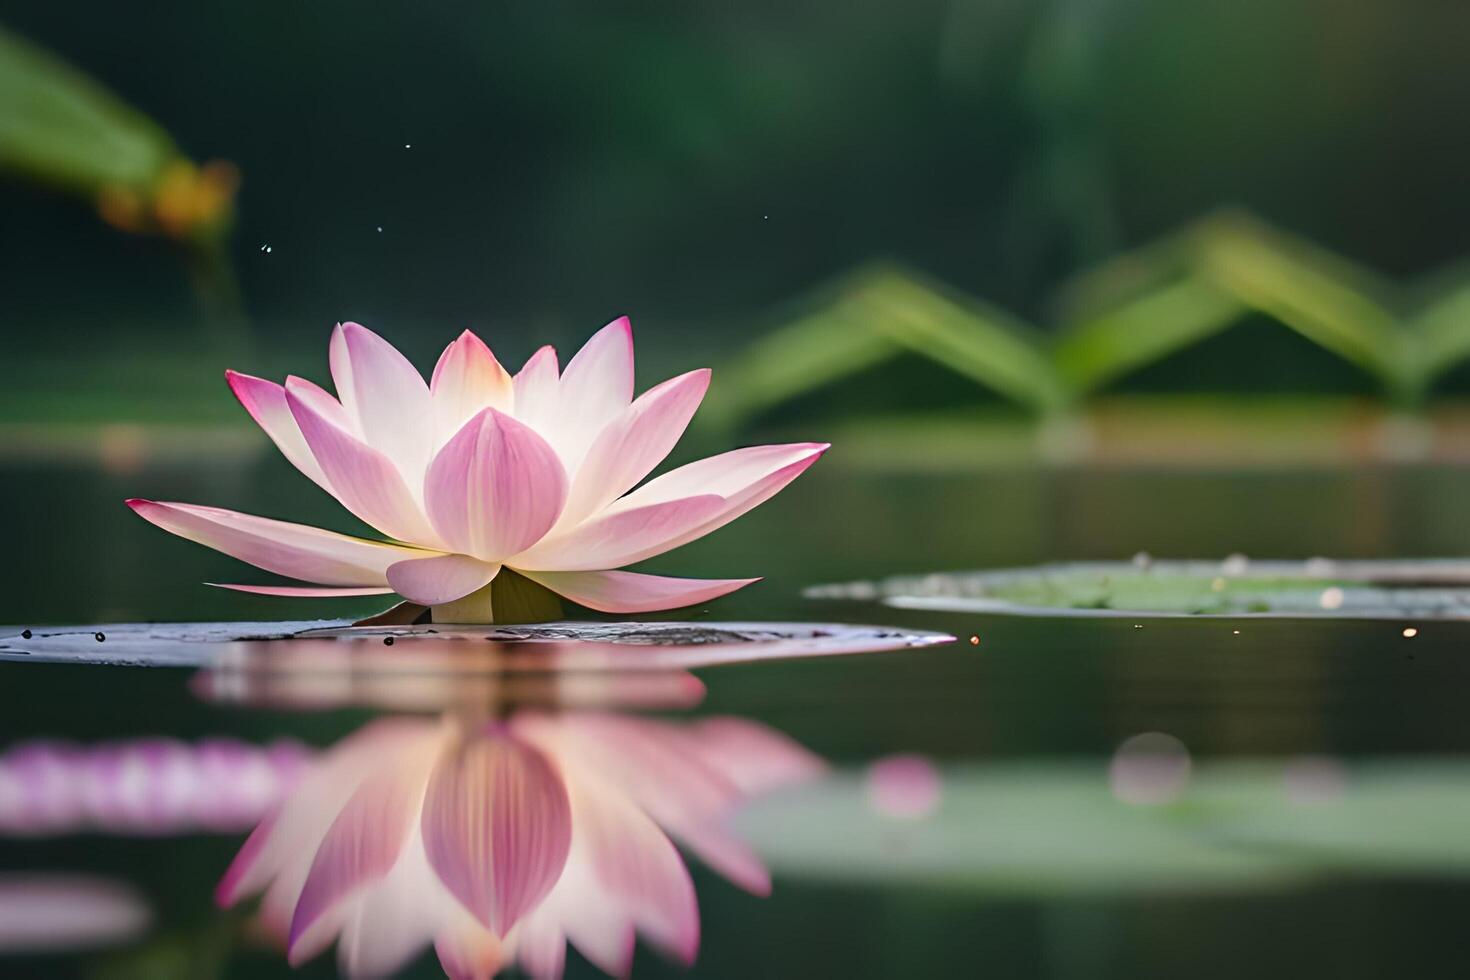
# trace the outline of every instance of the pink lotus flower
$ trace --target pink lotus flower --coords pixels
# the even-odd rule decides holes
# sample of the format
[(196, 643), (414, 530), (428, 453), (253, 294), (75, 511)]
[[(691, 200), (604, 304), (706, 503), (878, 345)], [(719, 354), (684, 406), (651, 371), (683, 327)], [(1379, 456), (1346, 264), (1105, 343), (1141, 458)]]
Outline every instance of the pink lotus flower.
[(599, 330), (561, 372), (554, 349), (543, 347), (512, 377), (477, 336), (466, 330), (441, 356), (428, 385), (402, 354), (370, 330), (351, 322), (336, 327), (330, 344), (330, 364), (338, 398), (304, 379), (290, 376), (284, 385), (229, 371), (228, 382), (248, 412), (296, 467), (390, 541), (375, 541), (210, 507), (139, 500), (127, 503), (145, 519), (178, 535), (310, 586), (225, 586), (269, 595), (330, 596), (397, 593), (414, 603), (440, 607), (480, 592), (506, 567), (576, 603), (604, 612), (631, 613), (678, 607), (725, 595), (755, 579), (693, 580), (615, 571), (701, 537), (767, 500), (812, 464), (828, 446), (809, 443), (744, 448), (682, 466), (633, 489), (667, 456), (685, 429), (709, 386), (709, 370), (695, 370), (655, 386), (634, 399), (632, 330), (624, 317)]
[(523, 713), (503, 722), (432, 721), (397, 718), (376, 721), (327, 753), (286, 802), (251, 835), (220, 884), (217, 897), (224, 906), (264, 889), (260, 918), (268, 931), (284, 940), (294, 965), (338, 942), (339, 964), (349, 977), (391, 974), (432, 942), (447, 975), (483, 980), (514, 961), (535, 978), (561, 976), (567, 941), (609, 974), (626, 975), (639, 932), (663, 953), (691, 962), (699, 944), (699, 912), (688, 872), (671, 836), (737, 884), (758, 894), (769, 891), (769, 877), (757, 858), (724, 828), (729, 812), (752, 795), (811, 777), (822, 769), (817, 758), (769, 729), (737, 719), (713, 719), (690, 725), (603, 714), (544, 715)]

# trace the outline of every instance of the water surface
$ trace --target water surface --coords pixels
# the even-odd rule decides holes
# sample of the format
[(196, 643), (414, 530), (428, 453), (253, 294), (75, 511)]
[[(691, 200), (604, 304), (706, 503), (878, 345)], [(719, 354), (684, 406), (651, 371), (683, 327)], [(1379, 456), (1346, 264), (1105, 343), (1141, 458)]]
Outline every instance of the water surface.
[[(1463, 720), (1470, 625), (1371, 622), (1012, 619), (799, 599), (801, 586), (823, 581), (1078, 558), (1123, 559), (1143, 549), (1162, 557), (1452, 556), (1470, 541), (1457, 512), (1464, 473), (1441, 469), (1263, 471), (1245, 474), (1095, 470), (898, 474), (846, 469), (820, 466), (773, 505), (658, 564), (672, 574), (768, 574), (767, 582), (697, 614), (721, 620), (792, 619), (883, 623), (955, 634), (956, 645), (851, 657), (717, 666), (695, 672), (708, 691), (702, 705), (666, 713), (682, 720), (734, 715), (778, 730), (831, 763), (835, 790), (776, 797), (752, 811), (752, 833), (773, 834), (761, 814), (819, 815), (832, 842), (872, 833), (874, 861), (823, 867), (821, 839), (793, 856), (777, 825), (772, 896), (753, 898), (691, 859), (704, 927), (695, 976), (870, 976), (1165, 977), (1441, 975), (1456, 969), (1455, 928), (1470, 909), (1470, 868), (1459, 833), (1470, 728)], [(199, 582), (239, 574), (227, 558), (157, 535), (121, 507), (128, 494), (214, 503), (309, 522), (331, 516), (331, 503), (282, 484), (266, 462), (236, 467), (119, 473), (11, 466), (0, 480), (0, 495), (17, 520), (0, 619), (11, 623), (300, 618), (303, 606), (206, 590)], [(88, 872), (131, 883), (153, 907), (156, 925), (143, 940), (89, 955), (4, 960), (3, 975), (99, 976), (293, 976), (278, 951), (254, 942), (241, 914), (215, 911), (209, 896), (244, 836), (237, 831), (130, 837), (93, 833), (0, 840), (0, 870)], [(6, 663), (0, 688), (0, 743), (54, 736), (80, 743), (162, 735), (189, 741), (224, 734), (259, 746), (286, 739), (327, 747), (368, 722), (376, 712), (359, 706), (307, 711), (205, 703), (184, 671)], [(1187, 750), (1194, 775), (1164, 803), (1134, 804), (1110, 796), (1110, 764), (1123, 741), (1144, 732), (1168, 733)], [(898, 752), (932, 758), (942, 778), (936, 809), (917, 817), (875, 815), (863, 790), (871, 762)], [(1118, 826), (1139, 805), (1193, 844), (1209, 845), (1211, 871), (1180, 884), (1150, 863), (1163, 831), (1127, 831), (1138, 860), (1118, 860)], [(1385, 785), (1397, 786), (1381, 805), (1383, 835), (1344, 832), (1332, 793)], [(1275, 774), (1303, 761), (1328, 766), (1328, 798), (1301, 812)], [(925, 871), (926, 834), (954, 834), (955, 875)], [(645, 977), (683, 973), (643, 945), (634, 972)], [(1294, 821), (1294, 838), (1259, 831), (1284, 813)], [(1399, 822), (1420, 844), (1412, 861), (1391, 828)], [(372, 602), (313, 608), (311, 614), (368, 612)], [(976, 806), (975, 844), (954, 823)], [(303, 967), (306, 976), (333, 975), (329, 955)], [(1243, 789), (1223, 791), (1233, 767), (1246, 766)], [(437, 975), (430, 955), (407, 975)], [(569, 974), (596, 975), (573, 955)], [(1327, 863), (1313, 841), (1337, 842)], [(1186, 853), (1161, 868), (1189, 867)]]

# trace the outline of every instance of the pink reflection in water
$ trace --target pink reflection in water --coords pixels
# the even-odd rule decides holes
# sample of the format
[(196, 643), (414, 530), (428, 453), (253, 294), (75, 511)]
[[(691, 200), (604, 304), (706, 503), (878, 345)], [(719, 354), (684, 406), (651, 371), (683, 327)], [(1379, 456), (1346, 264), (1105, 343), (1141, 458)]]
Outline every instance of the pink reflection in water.
[(938, 806), (942, 795), (942, 779), (937, 768), (926, 756), (915, 754), (895, 754), (877, 760), (868, 768), (866, 786), (870, 806), (879, 813), (901, 819), (918, 819), (930, 815)]
[(1127, 738), (1116, 751), (1110, 763), (1109, 774), (1112, 793), (1119, 801), (1134, 805), (1163, 805), (1178, 799), (1188, 786), (1192, 768), (1190, 756), (1184, 744), (1174, 736), (1159, 732), (1147, 732)]
[(106, 879), (74, 874), (31, 873), (0, 875), (0, 953), (72, 952), (81, 949), (123, 943), (138, 938), (148, 929), (153, 915), (142, 897), (126, 885)]
[(261, 922), (286, 945), (291, 962), (300, 963), (337, 942), (340, 966), (350, 977), (389, 974), (432, 943), (447, 974), (456, 978), (485, 978), (514, 963), (536, 978), (561, 975), (567, 942), (611, 975), (628, 973), (637, 935), (677, 961), (692, 962), (699, 944), (699, 917), (693, 886), (675, 841), (737, 885), (761, 895), (771, 886), (763, 863), (726, 826), (731, 813), (752, 796), (813, 777), (824, 768), (817, 758), (775, 731), (732, 717), (677, 723), (602, 713), (550, 714), (524, 711), (505, 720), (390, 718), (372, 723), (332, 749), (307, 773), (289, 799), (252, 834), (219, 886), (217, 897), (225, 906), (262, 891)]
[(1346, 770), (1342, 762), (1330, 756), (1314, 755), (1302, 755), (1289, 760), (1283, 773), (1283, 786), (1288, 802), (1300, 806), (1322, 805), (1338, 802), (1345, 792), (1347, 780)]
[(251, 827), (286, 794), (310, 756), (300, 744), (283, 740), (261, 749), (227, 738), (211, 738), (192, 744), (165, 738), (145, 738), (86, 747), (58, 741), (21, 742), (0, 756), (0, 834), (39, 836), (85, 831), (156, 835), (198, 831), (237, 832)]

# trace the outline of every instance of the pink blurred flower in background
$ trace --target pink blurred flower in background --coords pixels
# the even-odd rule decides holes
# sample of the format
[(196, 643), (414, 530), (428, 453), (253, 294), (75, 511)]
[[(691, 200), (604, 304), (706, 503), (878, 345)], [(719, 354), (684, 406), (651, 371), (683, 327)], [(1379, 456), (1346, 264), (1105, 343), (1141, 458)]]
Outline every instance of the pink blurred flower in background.
[(630, 613), (672, 608), (709, 600), (748, 584), (755, 579), (688, 580), (614, 570), (673, 549), (721, 527), (780, 491), (826, 451), (823, 443), (747, 447), (679, 467), (638, 487), (675, 446), (707, 391), (709, 370), (690, 371), (634, 396), (633, 344), (629, 321), (624, 317), (601, 329), (561, 371), (553, 348), (540, 348), (513, 377), (477, 336), (467, 330), (444, 350), (428, 384), (406, 358), (374, 332), (354, 323), (339, 324), (331, 337), (330, 366), (338, 397), (296, 376), (281, 384), (229, 371), (228, 382), (248, 412), (296, 467), (390, 541), (374, 541), (211, 507), (133, 499), (128, 503), (139, 515), (170, 532), (310, 586), (227, 586), (270, 595), (341, 596), (396, 593), (417, 604), (440, 607), (480, 592), (506, 567), (576, 603), (604, 612)]
[(561, 976), (567, 941), (604, 971), (623, 976), (630, 969), (636, 934), (679, 962), (692, 962), (699, 944), (699, 914), (692, 884), (675, 840), (735, 884), (762, 895), (771, 885), (762, 862), (725, 826), (732, 812), (752, 796), (813, 777), (824, 768), (815, 756), (770, 729), (738, 719), (719, 718), (684, 724), (606, 714), (522, 714), (501, 722), (389, 718), (372, 723), (327, 753), (288, 800), (253, 833), (220, 884), (217, 897), (225, 906), (262, 890), (261, 922), (285, 943), (292, 964), (311, 958), (337, 940), (340, 967), (351, 977), (391, 973), (432, 943), (448, 976), (483, 980), (514, 962), (535, 978)]
[(134, 835), (164, 835), (194, 832), (237, 832), (249, 829), (280, 802), (310, 759), (310, 752), (299, 743), (285, 739), (261, 748), (227, 738), (208, 738), (192, 744), (168, 738), (152, 737), (83, 746), (61, 741), (36, 740), (17, 744), (0, 756), (0, 835), (41, 836), (85, 831)]
[(913, 753), (887, 755), (875, 761), (868, 767), (866, 775), (866, 790), (869, 804), (874, 810), (887, 816), (902, 819), (919, 819), (929, 816), (940, 805), (943, 789), (943, 779), (935, 763), (925, 755)]

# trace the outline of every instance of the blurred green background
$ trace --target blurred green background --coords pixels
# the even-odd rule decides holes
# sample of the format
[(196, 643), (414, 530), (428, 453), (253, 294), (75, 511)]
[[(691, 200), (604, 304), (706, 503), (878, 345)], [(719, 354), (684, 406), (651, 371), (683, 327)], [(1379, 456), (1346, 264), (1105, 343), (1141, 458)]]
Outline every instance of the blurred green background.
[[(0, 311), (17, 379), (0, 402), (0, 422), (244, 422), (217, 385), (222, 363), (260, 372), (325, 373), (321, 353), (330, 323), (353, 318), (381, 330), (425, 363), (458, 328), (474, 326), (513, 364), (543, 341), (572, 345), (617, 313), (632, 313), (646, 363), (659, 371), (697, 361), (733, 364), (711, 416), (729, 425), (784, 425), (826, 406), (870, 412), (978, 405), (1001, 397), (1047, 413), (1092, 390), (1378, 395), (1413, 408), (1437, 380), (1440, 393), (1464, 391), (1470, 372), (1448, 370), (1470, 350), (1470, 299), (1437, 308), (1440, 340), (1419, 351), (1420, 313), (1457, 293), (1470, 203), (1470, 144), (1455, 123), (1470, 93), (1459, 42), (1470, 30), (1470, 8), (1437, 0), (1344, 4), (1320, 0), (922, 0), (896, 3), (377, 6), (159, 3), (140, 10), (78, 3), (10, 3), (0, 24), (84, 71), (166, 131), (170, 151), (142, 164), (144, 196), (180, 176), (165, 165), (177, 154), (204, 165), (201, 193), (217, 191), (183, 233), (57, 176), (63, 165), (16, 165), (30, 132), (5, 122), (34, 109), (14, 80), (0, 100), (0, 159), (7, 160)], [(766, 378), (771, 361), (748, 358), (751, 342), (846, 295), (880, 261), (931, 288), (989, 304), (957, 325), (908, 296), (920, 322), (902, 345), (959, 368), (967, 378), (903, 357), (875, 377), (847, 319), (801, 341), (796, 378)], [(1157, 294), (1155, 279), (1173, 281), (1179, 245), (1170, 235), (1224, 209), (1252, 214), (1283, 254), (1250, 252), (1196, 292)], [(1138, 295), (1156, 300), (1098, 336), (1060, 346), (1060, 380), (1013, 378), (1029, 366), (991, 363), (1002, 344), (973, 320), (1036, 324), (1026, 343), (1045, 349)], [(88, 163), (133, 159), (92, 131), (73, 149)], [(797, 397), (850, 370), (858, 393)], [(882, 295), (859, 298), (873, 322), (902, 321)], [(1106, 260), (1161, 239), (1165, 245), (1111, 268)], [(1103, 264), (1102, 286), (1076, 277)]]

